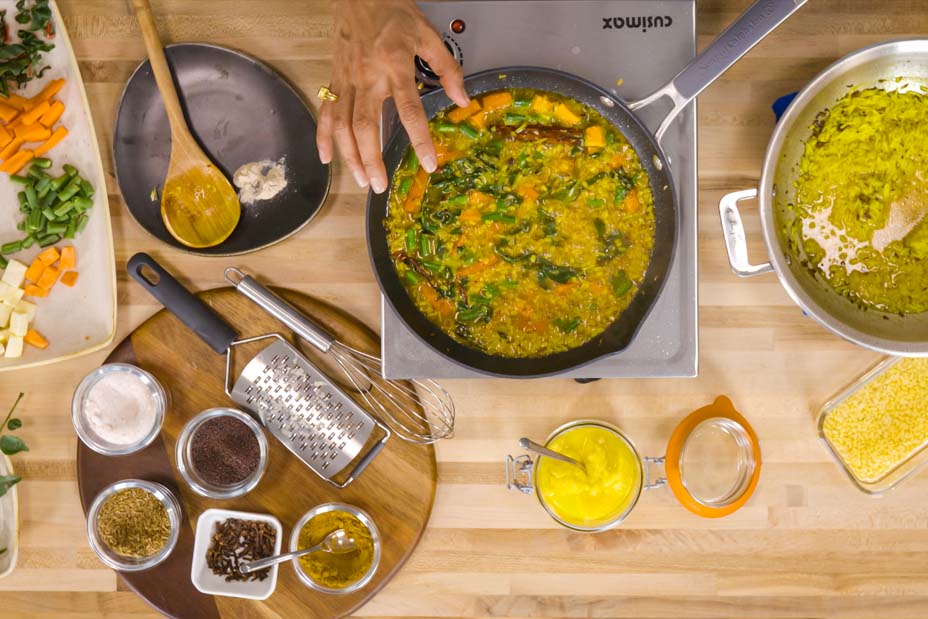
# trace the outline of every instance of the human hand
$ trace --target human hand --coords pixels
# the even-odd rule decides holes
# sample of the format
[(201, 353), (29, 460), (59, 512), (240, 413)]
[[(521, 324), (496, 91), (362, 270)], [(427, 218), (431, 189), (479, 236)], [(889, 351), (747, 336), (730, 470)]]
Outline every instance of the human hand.
[(379, 120), (383, 102), (389, 97), (393, 98), (400, 119), (423, 168), (431, 174), (437, 167), (437, 158), (415, 81), (414, 56), (418, 55), (430, 65), (453, 102), (460, 106), (467, 106), (469, 99), (464, 87), (461, 67), (446, 48), (441, 38), (411, 0), (338, 0), (335, 13), (335, 41), (333, 58), (337, 59), (329, 87), (338, 97), (338, 101), (323, 101), (317, 135), (317, 144), (321, 161), (329, 164), (333, 155), (333, 138), (343, 159), (361, 188), (369, 185), (377, 194), (386, 191), (388, 181), (381, 154)]

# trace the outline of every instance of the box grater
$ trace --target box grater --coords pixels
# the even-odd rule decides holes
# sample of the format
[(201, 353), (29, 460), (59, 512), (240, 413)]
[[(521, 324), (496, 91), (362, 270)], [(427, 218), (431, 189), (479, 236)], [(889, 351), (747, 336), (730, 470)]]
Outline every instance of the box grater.
[[(345, 488), (365, 469), (385, 445), (391, 434), (388, 428), (362, 408), (339, 386), (279, 334), (273, 333), (239, 340), (236, 332), (206, 305), (183, 287), (176, 279), (148, 255), (141, 252), (130, 259), (127, 266), (130, 275), (217, 352), (226, 356), (225, 391), (233, 401), (257, 417), (266, 429), (321, 478), (339, 488)], [(240, 375), (233, 377), (233, 352), (237, 346), (267, 340), (271, 342), (247, 361)], [(375, 429), (383, 436), (375, 437)]]

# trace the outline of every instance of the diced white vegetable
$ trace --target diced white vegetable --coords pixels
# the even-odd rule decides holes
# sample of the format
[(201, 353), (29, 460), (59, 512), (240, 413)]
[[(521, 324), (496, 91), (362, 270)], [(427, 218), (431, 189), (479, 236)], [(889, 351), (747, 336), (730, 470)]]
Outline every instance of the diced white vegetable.
[(4, 282), (0, 282), (0, 302), (2, 302), (15, 307), (22, 298), (25, 290), (8, 285)]
[(9, 261), (2, 277), (2, 281), (13, 287), (19, 288), (23, 283), (27, 269), (26, 265), (14, 259)]
[(23, 313), (27, 314), (30, 322), (35, 318), (37, 307), (36, 305), (27, 301), (23, 300), (16, 305), (15, 310), (17, 312)]
[(10, 318), (10, 331), (13, 336), (17, 336), (24, 337), (28, 331), (29, 323), (29, 318), (27, 314), (16, 312), (14, 311)]
[(7, 358), (18, 358), (22, 356), (23, 348), (23, 337), (13, 335), (9, 338), (4, 355)]
[(11, 316), (14, 310), (14, 307), (5, 303), (0, 303), (0, 327), (7, 327)]

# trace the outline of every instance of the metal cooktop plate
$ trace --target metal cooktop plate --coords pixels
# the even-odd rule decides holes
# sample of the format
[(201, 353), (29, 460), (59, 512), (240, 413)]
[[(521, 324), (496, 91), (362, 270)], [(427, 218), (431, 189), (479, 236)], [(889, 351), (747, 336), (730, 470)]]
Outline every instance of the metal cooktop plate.
[[(419, 2), (421, 9), (460, 56), (465, 74), (502, 66), (528, 65), (554, 67), (586, 78), (628, 101), (643, 97), (669, 81), (695, 54), (695, 0), (469, 0), (449, 2)], [(680, 200), (678, 219), (678, 247), (663, 290), (632, 344), (623, 351), (561, 375), (578, 378), (661, 377), (694, 377), (698, 372), (697, 269), (696, 105), (694, 101), (678, 116), (661, 143), (669, 157)], [(386, 301), (382, 299), (382, 351), (384, 375), (388, 378), (465, 378), (485, 376), (452, 361), (431, 349), (406, 327)], [(452, 33), (452, 21), (463, 20), (464, 32)], [(642, 114), (650, 127), (657, 128), (657, 116)], [(385, 119), (385, 129), (393, 124)]]

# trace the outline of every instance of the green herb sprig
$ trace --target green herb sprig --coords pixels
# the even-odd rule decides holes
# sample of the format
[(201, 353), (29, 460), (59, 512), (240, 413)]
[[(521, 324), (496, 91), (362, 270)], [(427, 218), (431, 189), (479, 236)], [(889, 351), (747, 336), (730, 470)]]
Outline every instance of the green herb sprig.
[(44, 63), (43, 53), (53, 50), (54, 45), (42, 39), (35, 33), (41, 31), (47, 40), (53, 38), (55, 33), (48, 0), (19, 0), (16, 5), (17, 11), (14, 21), (26, 27), (17, 31), (20, 40), (19, 44), (11, 42), (10, 29), (6, 19), (6, 11), (0, 11), (0, 30), (2, 30), (2, 41), (0, 41), (0, 95), (9, 96), (11, 87), (18, 88), (35, 78), (41, 78), (49, 66)]
[[(6, 455), (13, 455), (30, 449), (20, 437), (10, 434), (0, 434), (0, 452)], [(0, 427), (0, 431), (6, 430), (12, 433), (22, 427), (22, 420), (13, 416), (18, 405), (24, 396), (23, 392), (19, 394), (17, 398)], [(0, 475), (0, 497), (6, 494), (11, 487), (21, 481), (21, 477), (14, 475)]]

